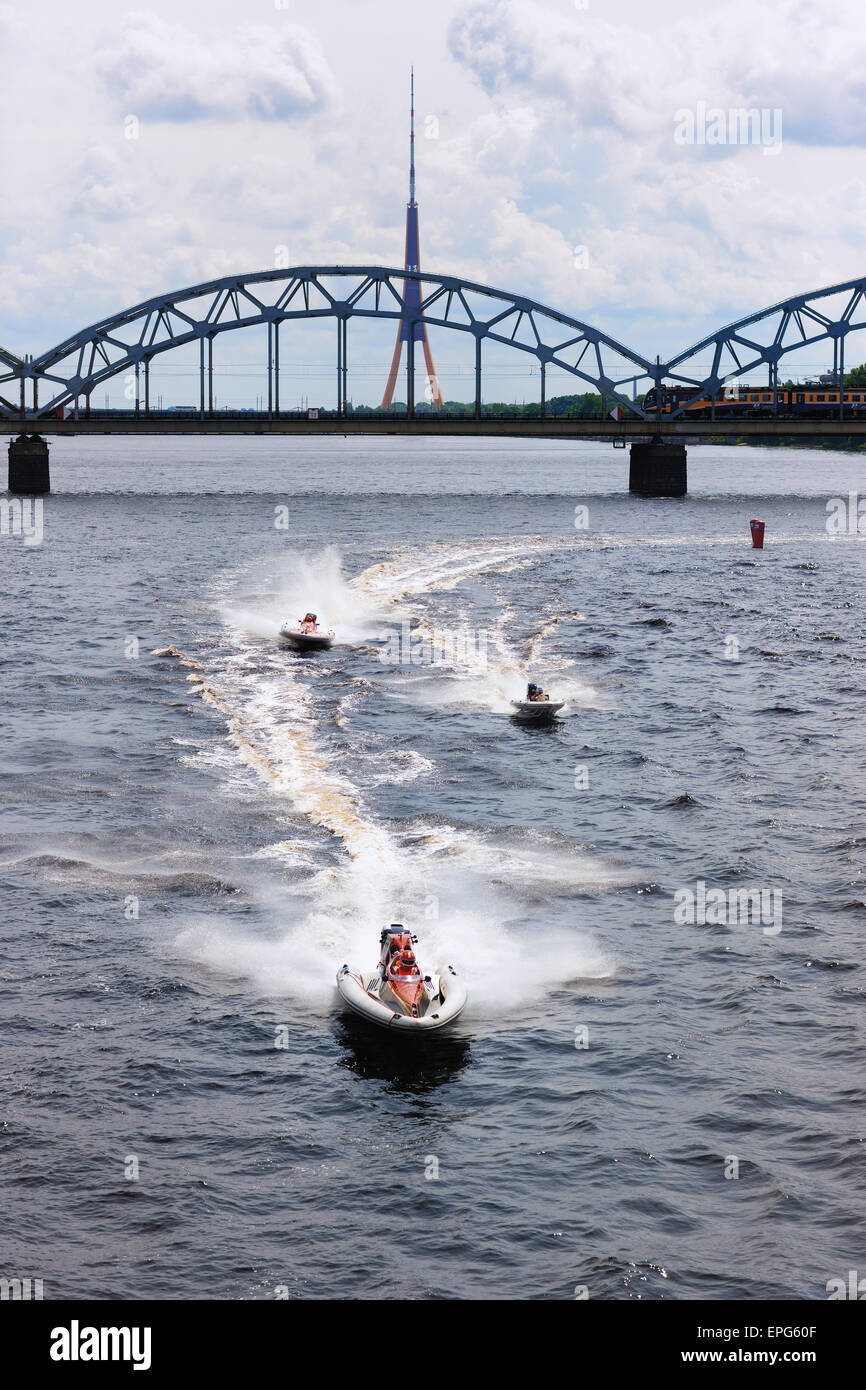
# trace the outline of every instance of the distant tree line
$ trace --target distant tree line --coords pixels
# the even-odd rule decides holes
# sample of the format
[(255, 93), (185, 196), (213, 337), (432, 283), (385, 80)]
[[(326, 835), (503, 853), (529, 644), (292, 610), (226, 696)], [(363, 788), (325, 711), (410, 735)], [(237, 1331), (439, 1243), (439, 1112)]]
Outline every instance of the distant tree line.
[[(603, 406), (601, 395), (588, 392), (580, 394), (553, 397), (547, 400), (545, 406), (545, 417), (566, 416), (572, 418), (602, 418)], [(539, 418), (541, 411), (539, 402), (521, 403), (494, 402), (486, 401), (482, 404), (481, 415), (512, 418)], [(354, 415), (405, 414), (406, 402), (394, 401), (386, 412), (379, 407), (356, 405), (349, 408)], [(435, 412), (438, 416), (447, 415), (474, 415), (474, 402), (445, 401)], [(415, 404), (415, 414), (434, 413), (433, 405), (421, 400)], [(616, 403), (611, 400), (609, 409)]]
[[(586, 392), (578, 394), (555, 396), (546, 401), (545, 414), (547, 418), (564, 417), (590, 419), (600, 419), (607, 416), (617, 402), (612, 398), (603, 399), (599, 393)], [(492, 416), (510, 418), (538, 418), (542, 412), (539, 402), (522, 403), (494, 402), (487, 401), (482, 404), (481, 417)], [(356, 415), (406, 414), (406, 402), (394, 401), (386, 412), (380, 407), (359, 405), (349, 406), (350, 412)], [(474, 402), (445, 401), (435, 414), (470, 416), (474, 415)], [(866, 363), (846, 371), (844, 379), (846, 388), (866, 388)], [(415, 414), (433, 413), (434, 407), (425, 401), (415, 403)], [(790, 379), (780, 385), (780, 390), (794, 389), (799, 384)], [(639, 393), (633, 402), (640, 407), (643, 403), (644, 395)]]

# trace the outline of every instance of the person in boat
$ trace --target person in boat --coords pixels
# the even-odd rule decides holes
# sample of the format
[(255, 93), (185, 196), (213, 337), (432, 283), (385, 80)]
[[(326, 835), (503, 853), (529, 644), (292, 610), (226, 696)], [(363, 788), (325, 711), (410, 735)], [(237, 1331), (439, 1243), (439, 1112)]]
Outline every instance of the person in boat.
[(531, 702), (548, 700), (549, 696), (536, 684), (530, 681), (527, 688), (527, 700)]
[(318, 627), (316, 614), (308, 612), (303, 619), (299, 621), (300, 630), (307, 633), (315, 633)]
[(413, 976), (418, 973), (417, 963), (413, 952), (408, 948), (403, 948), (394, 954), (391, 963), (391, 974), (402, 976)]

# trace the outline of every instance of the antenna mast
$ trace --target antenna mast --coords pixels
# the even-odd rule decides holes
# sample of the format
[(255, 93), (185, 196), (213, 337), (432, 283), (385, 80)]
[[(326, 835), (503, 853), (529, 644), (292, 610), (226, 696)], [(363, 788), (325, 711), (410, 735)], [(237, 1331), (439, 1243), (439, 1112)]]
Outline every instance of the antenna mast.
[(411, 206), (415, 204), (415, 165), (414, 154), (415, 150), (414, 101), (414, 66), (410, 70), (410, 196), (409, 201)]
[[(421, 345), (424, 355), (426, 370), (425, 398), (435, 411), (442, 406), (442, 397), (435, 371), (424, 317), (411, 322), (402, 318), (398, 326), (395, 346), (381, 408), (389, 409), (392, 402), (400, 365), (403, 343), (407, 343), (407, 414), (414, 417), (414, 348), (416, 343)], [(404, 267), (407, 271), (416, 273), (420, 270), (419, 217), (415, 194), (415, 143), (414, 66), (410, 70), (410, 153), (409, 200), (407, 207)], [(419, 281), (406, 279), (404, 283), (404, 306), (420, 311), (421, 303), (421, 289)]]

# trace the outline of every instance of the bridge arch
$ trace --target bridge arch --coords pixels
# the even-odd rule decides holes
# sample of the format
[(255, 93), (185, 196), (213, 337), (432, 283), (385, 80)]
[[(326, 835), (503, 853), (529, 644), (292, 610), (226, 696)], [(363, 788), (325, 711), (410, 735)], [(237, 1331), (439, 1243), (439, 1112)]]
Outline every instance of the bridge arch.
[[(765, 365), (768, 369), (768, 388), (778, 390), (778, 366), (783, 357), (823, 342), (833, 342), (833, 371), (843, 378), (845, 369), (845, 345), (848, 334), (859, 329), (866, 329), (866, 277), (860, 277), (783, 300), (723, 327), (671, 359), (658, 370), (662, 379), (696, 388), (673, 414), (680, 415), (688, 406), (690, 400), (713, 395), (728, 382), (743, 377)], [(708, 353), (712, 354), (711, 371), (703, 375), (685, 370), (690, 361)], [(820, 308), (821, 301), (836, 300)]]
[[(23, 361), (0, 352), (0, 412), (36, 419), (88, 399), (98, 385), (123, 372), (136, 374), (136, 409), (149, 410), (149, 368), (154, 356), (189, 343), (199, 343), (199, 406), (203, 415), (213, 410), (213, 338), (224, 332), (262, 324), (268, 328), (267, 372), (269, 405), (279, 409), (279, 331), (281, 324), (298, 319), (333, 318), (337, 323), (338, 410), (347, 411), (347, 324), (354, 318), (402, 320), (468, 333), (475, 342), (475, 413), (480, 413), (482, 373), (481, 346), (486, 340), (535, 356), (540, 366), (543, 407), (546, 371), (551, 367), (564, 371), (634, 413), (642, 413), (619, 387), (657, 373), (644, 358), (597, 329), (534, 300), (456, 277), (379, 267), (307, 266), (229, 276), (149, 299), (80, 331), (39, 356)], [(422, 303), (413, 305), (404, 292), (407, 281), (420, 281)], [(414, 380), (413, 352), (407, 352), (407, 383)], [(481, 313), (479, 302), (490, 301), (491, 314)]]
[[(788, 355), (823, 342), (833, 342), (833, 371), (844, 375), (847, 334), (866, 327), (866, 276), (785, 299), (723, 327), (663, 363), (659, 357), (653, 363), (600, 330), (531, 299), (457, 277), (379, 267), (307, 266), (224, 277), (149, 299), (80, 331), (37, 357), (23, 359), (0, 347), (0, 416), (35, 421), (64, 406), (88, 400), (95, 387), (123, 372), (135, 373), (138, 409), (143, 376), (144, 409), (149, 409), (149, 367), (155, 355), (198, 341), (201, 414), (212, 410), (213, 338), (224, 332), (262, 324), (268, 328), (268, 398), (279, 409), (279, 328), (290, 320), (332, 318), (337, 322), (338, 410), (347, 410), (347, 324), (354, 318), (415, 321), (470, 334), (475, 342), (476, 411), (480, 413), (483, 341), (497, 343), (534, 356), (540, 366), (543, 404), (547, 369), (560, 369), (641, 418), (653, 419), (619, 389), (626, 381), (673, 382), (693, 389), (673, 415), (682, 415), (690, 400), (713, 394), (727, 382), (766, 365), (771, 385), (778, 387), (778, 364)], [(412, 304), (404, 292), (407, 281), (421, 282), (421, 304)], [(695, 359), (711, 353), (710, 372), (695, 370)], [(491, 314), (482, 316), (474, 300), (490, 301)], [(415, 372), (410, 350), (406, 370)]]

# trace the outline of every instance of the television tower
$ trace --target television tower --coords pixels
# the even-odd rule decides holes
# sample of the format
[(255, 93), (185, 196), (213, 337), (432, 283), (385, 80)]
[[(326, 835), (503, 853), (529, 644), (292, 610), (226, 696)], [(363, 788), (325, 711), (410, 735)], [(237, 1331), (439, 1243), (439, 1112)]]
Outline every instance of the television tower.
[[(400, 364), (403, 343), (407, 342), (407, 354), (410, 331), (414, 341), (422, 343), (426, 365), (428, 389), (432, 405), (437, 410), (443, 403), (434, 367), (425, 324), (423, 320), (411, 325), (405, 320), (401, 320), (398, 327), (396, 343), (381, 408), (387, 409), (391, 406)], [(405, 270), (417, 272), (420, 268), (418, 207), (415, 197), (415, 176), (414, 155), (415, 141), (414, 118), (414, 67), (410, 77), (410, 170), (405, 243)], [(421, 297), (420, 282), (416, 280), (404, 280), (404, 305), (420, 309)]]

